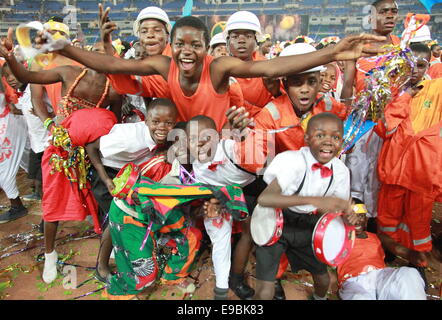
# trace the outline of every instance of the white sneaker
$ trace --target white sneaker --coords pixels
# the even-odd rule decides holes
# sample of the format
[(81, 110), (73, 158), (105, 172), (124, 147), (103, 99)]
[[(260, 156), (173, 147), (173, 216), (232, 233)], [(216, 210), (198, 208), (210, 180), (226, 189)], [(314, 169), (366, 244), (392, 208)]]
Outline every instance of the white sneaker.
[(57, 277), (57, 265), (58, 255), (56, 251), (54, 249), (54, 251), (48, 254), (45, 253), (45, 260), (43, 273), (42, 277), (44, 282), (48, 284), (52, 283)]

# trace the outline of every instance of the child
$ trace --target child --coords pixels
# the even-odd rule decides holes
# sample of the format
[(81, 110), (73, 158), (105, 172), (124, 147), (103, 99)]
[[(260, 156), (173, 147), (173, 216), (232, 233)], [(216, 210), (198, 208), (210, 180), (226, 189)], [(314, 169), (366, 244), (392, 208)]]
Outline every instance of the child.
[[(42, 122), (38, 117), (34, 115), (32, 110), (33, 108), (31, 101), (31, 93), (30, 86), (26, 83), (24, 84), (18, 81), (6, 63), (3, 67), (3, 72), (7, 81), (10, 86), (20, 93), (21, 97), (20, 96), (16, 106), (21, 110), (27, 123), (28, 133), (30, 139), (31, 149), (29, 167), (28, 178), (33, 180), (33, 193), (22, 198), (25, 200), (41, 200), (42, 196), (42, 184), (41, 161), (43, 154), (43, 152), (48, 142), (49, 135)], [(49, 100), (45, 100), (47, 106), (49, 106)]]
[(411, 76), (410, 85), (403, 93), (395, 98), (384, 110), (385, 121), (378, 121), (377, 131), (384, 141), (379, 157), (378, 164), (379, 179), (382, 184), (379, 192), (378, 205), (378, 230), (387, 237), (409, 249), (420, 253), (420, 258), (409, 262), (414, 266), (421, 267), (426, 265), (426, 254), (432, 250), (432, 245), (430, 228), (433, 204), (442, 193), (442, 181), (439, 164), (442, 160), (442, 140), (440, 136), (442, 125), (442, 79), (421, 81), (431, 55), (429, 48), (422, 44), (413, 44), (411, 47), (416, 63)]
[(330, 94), (334, 99), (335, 97), (335, 93), (337, 82), (339, 75), (338, 67), (335, 63), (331, 63), (324, 66), (325, 70), (321, 73), (321, 87), (320, 92), (326, 94)]
[[(110, 193), (115, 187), (112, 180), (121, 168), (127, 163), (132, 162), (139, 165), (154, 156), (158, 147), (165, 144), (170, 130), (175, 126), (177, 115), (176, 107), (173, 102), (167, 99), (156, 99), (148, 106), (146, 121), (142, 122), (122, 124), (118, 124), (113, 127), (108, 134), (95, 141), (89, 143), (86, 147), (87, 152), (92, 163), (96, 171), (92, 180), (94, 194), (101, 208), (105, 213), (109, 212), (110, 205), (113, 198)], [(106, 228), (102, 238), (96, 273), (97, 277), (101, 280), (105, 280), (110, 273), (108, 262), (112, 250), (111, 241), (108, 228)]]
[(256, 299), (272, 300), (274, 293), (274, 283), (281, 255), (285, 252), (290, 262), (293, 273), (304, 268), (312, 274), (314, 285), (313, 299), (325, 300), (330, 281), (326, 265), (320, 262), (316, 258), (311, 245), (313, 230), (322, 213), (331, 212), (338, 212), (351, 213), (351, 207), (349, 197), (349, 171), (341, 161), (335, 157), (339, 151), (342, 143), (343, 129), (342, 121), (334, 114), (325, 112), (315, 115), (309, 122), (305, 136), (306, 146), (297, 151), (286, 151), (276, 156), (264, 173), (264, 179), (269, 185), (258, 198), (258, 203), (264, 207), (282, 208), (284, 215), (284, 226), (282, 235), (278, 242), (271, 246), (257, 247), (256, 252)]
[(228, 54), (226, 46), (226, 41), (222, 33), (217, 33), (219, 34), (214, 35), (210, 41), (209, 46), (210, 46), (209, 53), (211, 55), (215, 58), (222, 56), (227, 56)]
[(16, 182), (16, 177), (24, 151), (26, 143), (26, 122), (20, 111), (16, 109), (12, 103), (6, 101), (5, 90), (3, 86), (3, 67), (0, 67), (0, 157), (0, 188), (3, 189), (11, 204), (10, 210), (0, 216), (0, 223), (5, 223), (23, 217), (29, 212), (22, 204)]
[[(226, 23), (226, 27), (224, 31), (224, 35), (227, 41), (228, 50), (231, 56), (241, 59), (243, 61), (254, 61), (265, 60), (264, 56), (259, 56), (259, 52), (256, 50), (259, 42), (263, 37), (261, 30), (261, 26), (258, 18), (254, 13), (247, 11), (238, 11), (230, 16)], [(253, 116), (270, 101), (281, 94), (280, 89), (280, 81), (276, 80), (256, 78), (238, 78), (246, 104), (247, 111)]]
[[(284, 88), (287, 93), (280, 96), (268, 104), (256, 116), (254, 120), (256, 130), (262, 130), (267, 131), (284, 129), (274, 134), (275, 140), (275, 151), (277, 154), (288, 150), (297, 150), (304, 146), (304, 136), (306, 127), (309, 120), (312, 116), (322, 112), (331, 112), (339, 116), (342, 120), (346, 118), (347, 112), (347, 107), (343, 104), (338, 102), (332, 98), (319, 93), (321, 86), (320, 77), (320, 73), (323, 69), (322, 65), (287, 77), (283, 81)], [(317, 50), (309, 44), (301, 43), (288, 46), (281, 52), (280, 56), (294, 56), (314, 52)], [(235, 110), (232, 107), (228, 116), (232, 126), (241, 130), (253, 120), (243, 118), (244, 110)]]
[[(204, 114), (213, 118), (217, 124), (217, 129), (221, 130), (226, 122), (225, 113), (230, 105), (230, 98), (228, 93), (229, 77), (263, 77), (274, 78), (308, 69), (319, 64), (327, 63), (334, 60), (345, 60), (365, 56), (384, 51), (384, 49), (372, 49), (363, 45), (368, 41), (375, 41), (385, 39), (369, 35), (354, 36), (346, 38), (332, 48), (326, 48), (320, 53), (309, 54), (302, 58), (280, 57), (271, 60), (259, 61), (245, 61), (232, 57), (222, 57), (215, 60), (207, 55), (207, 49), (209, 42), (209, 33), (206, 26), (198, 18), (187, 16), (178, 20), (171, 31), (172, 59), (165, 56), (156, 56), (147, 58), (140, 61), (119, 59), (109, 56), (102, 56), (67, 45), (62, 41), (56, 42), (63, 48), (59, 52), (101, 72), (113, 74), (123, 73), (141, 75), (153, 75), (158, 74), (167, 79), (172, 99), (177, 104), (179, 115), (179, 120), (187, 120), (199, 114)], [(43, 43), (44, 39), (38, 38), (36, 43)]]
[[(207, 116), (198, 116), (191, 119), (187, 125), (187, 133), (189, 140), (189, 144), (190, 156), (194, 159), (192, 164), (196, 181), (211, 185), (220, 186), (239, 185), (244, 187), (252, 183), (256, 177), (253, 173), (249, 172), (242, 168), (237, 156), (241, 151), (246, 152), (248, 150), (243, 147), (248, 144), (249, 140), (244, 141), (242, 145), (242, 149), (238, 149), (238, 143), (232, 140), (219, 140), (215, 122)], [(215, 299), (226, 300), (229, 287), (229, 274), (231, 262), (231, 244), (232, 220), (229, 215), (223, 217), (221, 214), (212, 218), (204, 218), (204, 224), (205, 228), (212, 242), (212, 258), (216, 276)], [(234, 286), (230, 286), (240, 298), (245, 299), (249, 298), (254, 295), (251, 288), (241, 294), (236, 290), (238, 285), (243, 284), (242, 273), (241, 273)], [(237, 220), (243, 220), (248, 217), (242, 217), (233, 219)]]
[[(339, 288), (339, 295), (342, 300), (426, 300), (425, 285), (423, 280), (416, 269), (407, 267), (393, 268), (385, 266), (384, 259), (385, 254), (382, 248), (381, 242), (375, 234), (365, 231), (367, 220), (366, 214), (359, 214), (356, 226), (356, 239), (353, 247), (347, 260), (337, 267), (337, 271)], [(402, 255), (407, 259), (408, 254)], [(400, 251), (399, 247), (396, 251)]]

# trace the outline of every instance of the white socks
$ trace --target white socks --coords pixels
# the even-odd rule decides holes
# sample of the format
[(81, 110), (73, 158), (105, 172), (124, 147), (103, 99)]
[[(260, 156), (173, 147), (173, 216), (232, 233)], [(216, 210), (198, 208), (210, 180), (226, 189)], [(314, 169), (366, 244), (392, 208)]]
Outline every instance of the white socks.
[(45, 253), (45, 261), (44, 265), (43, 276), (42, 277), (44, 282), (48, 284), (53, 282), (57, 277), (57, 265), (58, 255), (56, 251), (55, 250), (48, 254)]
[(317, 296), (314, 292), (313, 295), (313, 299), (316, 300), (327, 300), (327, 295), (323, 297), (321, 297)]

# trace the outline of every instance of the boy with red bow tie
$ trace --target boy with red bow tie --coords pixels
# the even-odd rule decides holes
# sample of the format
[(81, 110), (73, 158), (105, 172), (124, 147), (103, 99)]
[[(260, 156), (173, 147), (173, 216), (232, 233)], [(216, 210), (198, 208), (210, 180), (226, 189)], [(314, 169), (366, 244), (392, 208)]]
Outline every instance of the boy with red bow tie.
[(283, 208), (284, 222), (283, 233), (276, 244), (269, 246), (256, 247), (256, 299), (269, 300), (274, 296), (274, 283), (281, 255), (285, 252), (291, 265), (292, 273), (304, 269), (312, 274), (314, 285), (313, 300), (325, 300), (330, 282), (327, 266), (316, 259), (311, 245), (313, 230), (322, 213), (333, 212), (351, 213), (350, 196), (350, 180), (349, 171), (341, 160), (335, 157), (342, 146), (343, 126), (339, 117), (331, 113), (325, 112), (313, 116), (309, 121), (305, 136), (305, 142), (307, 146), (295, 151), (288, 151), (278, 154), (267, 168), (264, 174), (264, 179), (268, 186), (258, 198), (258, 204), (264, 207)]
[[(248, 142), (254, 142), (252, 135), (243, 142), (238, 142), (229, 139), (220, 141), (214, 120), (205, 116), (198, 116), (191, 119), (188, 123), (186, 128), (189, 144), (188, 146), (192, 160), (192, 165), (196, 180), (201, 183), (218, 186), (225, 186), (237, 184), (244, 187), (255, 181), (256, 177), (254, 173), (249, 172), (242, 168), (238, 160), (238, 154), (251, 150), (244, 147), (253, 145)], [(212, 257), (216, 278), (215, 299), (227, 299), (227, 295), (229, 287), (229, 274), (231, 266), (231, 248), (232, 218), (221, 211), (212, 210), (215, 214), (204, 218), (204, 225), (212, 243)], [(260, 162), (261, 168), (265, 159), (259, 156), (260, 152), (255, 152), (253, 162)], [(210, 201), (206, 203), (206, 207), (216, 207), (218, 203)], [(248, 209), (251, 209), (248, 203)]]

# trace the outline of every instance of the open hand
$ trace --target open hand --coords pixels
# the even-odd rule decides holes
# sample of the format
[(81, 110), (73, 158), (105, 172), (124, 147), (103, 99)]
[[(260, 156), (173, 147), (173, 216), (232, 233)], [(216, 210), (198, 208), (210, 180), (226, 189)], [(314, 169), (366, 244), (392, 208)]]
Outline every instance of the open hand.
[(376, 48), (372, 46), (369, 46), (370, 43), (378, 41), (385, 41), (386, 37), (381, 36), (377, 36), (369, 34), (359, 34), (361, 35), (350, 36), (345, 38), (336, 44), (337, 45), (330, 46), (333, 56), (333, 60), (337, 61), (340, 60), (352, 60), (357, 59), (361, 57), (367, 57), (375, 55), (379, 53), (383, 53), (387, 50), (384, 48)]

